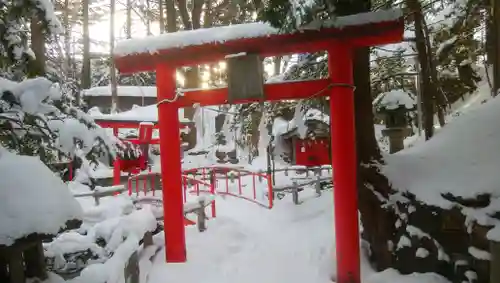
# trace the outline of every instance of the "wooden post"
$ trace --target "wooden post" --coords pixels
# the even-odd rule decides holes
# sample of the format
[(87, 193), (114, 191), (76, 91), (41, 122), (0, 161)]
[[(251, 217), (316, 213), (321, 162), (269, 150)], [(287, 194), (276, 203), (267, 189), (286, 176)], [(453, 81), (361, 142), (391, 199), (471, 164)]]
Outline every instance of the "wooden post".
[(321, 181), (321, 176), (317, 176), (317, 182), (315, 184), (315, 188), (316, 194), (318, 197), (321, 196), (321, 184), (320, 179)]
[(42, 242), (38, 241), (24, 251), (24, 259), (26, 271), (26, 276), (29, 278), (35, 277), (39, 278), (43, 280), (48, 277), (46, 272), (45, 265), (45, 260), (44, 256)]
[(156, 174), (154, 177), (154, 188), (152, 189), (160, 191), (162, 189), (161, 178), (161, 174)]
[(199, 232), (204, 232), (206, 229), (206, 225), (205, 221), (206, 219), (205, 206), (205, 202), (204, 200), (200, 200), (199, 203), (200, 207), (198, 208), (197, 215), (197, 225)]
[(238, 191), (239, 195), (242, 195), (242, 187), (241, 176), (241, 172), (238, 172)]
[(100, 205), (100, 196), (98, 195), (98, 191), (94, 191), (93, 198), (94, 196), (95, 205), (98, 206)]
[(22, 253), (19, 251), (14, 251), (11, 255), (9, 259), (9, 266), (10, 282), (8, 283), (25, 283), (25, 277), (23, 259)]
[[(216, 174), (215, 170), (211, 170), (210, 177), (210, 191), (213, 196), (215, 196), (216, 192), (217, 182)], [(211, 212), (212, 218), (215, 218), (216, 216), (216, 207), (215, 198), (211, 203)]]
[(490, 241), (490, 252), (491, 256), (490, 263), (490, 283), (493, 283), (500, 282), (500, 242), (492, 241)]
[(137, 251), (134, 251), (127, 263), (127, 265), (124, 270), (125, 282), (130, 283), (139, 283), (140, 277), (139, 262), (138, 255)]
[(153, 241), (153, 236), (152, 232), (149, 231), (145, 233), (143, 240), (143, 245), (144, 247), (151, 246), (154, 244)]
[(5, 257), (1, 256), (0, 257), (0, 282), (8, 282), (9, 278), (8, 266), (8, 262)]
[(297, 205), (299, 204), (298, 186), (298, 185), (296, 181), (293, 181), (292, 195), (293, 201), (294, 204)]

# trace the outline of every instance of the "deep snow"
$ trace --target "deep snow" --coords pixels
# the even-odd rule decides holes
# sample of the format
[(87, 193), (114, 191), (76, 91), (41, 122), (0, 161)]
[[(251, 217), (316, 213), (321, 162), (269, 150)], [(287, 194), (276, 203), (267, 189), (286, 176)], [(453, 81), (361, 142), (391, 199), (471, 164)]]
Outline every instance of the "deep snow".
[[(155, 247), (148, 251), (141, 251), (141, 283), (190, 283), (205, 282), (214, 283), (253, 282), (272, 283), (279, 282), (300, 283), (304, 282), (319, 283), (328, 283), (335, 277), (333, 207), (332, 191), (326, 191), (318, 198), (312, 189), (308, 188), (300, 194), (301, 204), (295, 206), (289, 196), (276, 202), (274, 208), (269, 210), (243, 200), (229, 197), (217, 199), (217, 217), (208, 221), (208, 230), (200, 234), (194, 226), (186, 227), (188, 262), (184, 264), (166, 264), (163, 249), (163, 234), (159, 234), (154, 238)], [(402, 276), (392, 269), (377, 273), (373, 271), (366, 259), (366, 245), (362, 242), (362, 277), (364, 283), (449, 283), (437, 274), (415, 274)], [(115, 227), (121, 222), (116, 215), (110, 214), (112, 206), (122, 212), (127, 196), (104, 198), (100, 205), (106, 207), (103, 220), (93, 228), (86, 228), (104, 235), (108, 239), (117, 232)], [(72, 283), (83, 282), (95, 277), (98, 283), (103, 278), (118, 278), (115, 273), (121, 273), (121, 264), (94, 265), (83, 272), (83, 276), (70, 281)], [(82, 202), (87, 213), (96, 208), (89, 202)], [(123, 245), (128, 246), (126, 241), (120, 246), (113, 245), (113, 250), (124, 249)], [(159, 248), (152, 263), (147, 259)], [(57, 247), (52, 246), (52, 251), (58, 251)], [(124, 281), (108, 281), (108, 283), (116, 283)], [(60, 283), (53, 280), (46, 283)], [(109, 267), (105, 269), (98, 266)]]

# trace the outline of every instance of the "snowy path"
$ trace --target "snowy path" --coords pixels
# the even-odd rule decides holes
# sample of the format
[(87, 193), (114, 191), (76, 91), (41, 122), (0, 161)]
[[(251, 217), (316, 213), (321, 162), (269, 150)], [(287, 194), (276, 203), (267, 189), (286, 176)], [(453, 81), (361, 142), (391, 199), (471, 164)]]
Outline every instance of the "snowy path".
[[(331, 279), (335, 272), (335, 262), (332, 258), (334, 252), (333, 201), (332, 192), (324, 192), (322, 197), (316, 198), (312, 190), (306, 190), (301, 195), (302, 205), (295, 206), (288, 197), (276, 202), (276, 206), (270, 211), (242, 200), (231, 198), (217, 202), (218, 216), (216, 220), (210, 220), (208, 230), (201, 234), (192, 226), (187, 228), (188, 263), (184, 264), (165, 264), (164, 250), (160, 252), (155, 259), (146, 283), (289, 283), (332, 283)], [(370, 266), (364, 254), (361, 258), (361, 275), (363, 283), (451, 283), (445, 279), (433, 273), (402, 275), (391, 269), (376, 273)]]
[(180, 265), (164, 264), (164, 253), (157, 256), (149, 277), (148, 283), (168, 282), (173, 283), (215, 282), (220, 283), (251, 283), (302, 282), (321, 283), (331, 282), (329, 276), (333, 263), (331, 259), (333, 239), (333, 218), (331, 194), (326, 194), (320, 198), (310, 200), (297, 207), (288, 199), (281, 200), (273, 210), (269, 211), (250, 203), (241, 200), (228, 198), (218, 202), (218, 219), (209, 221), (209, 229), (204, 233), (200, 233), (190, 227), (187, 232), (188, 263)]

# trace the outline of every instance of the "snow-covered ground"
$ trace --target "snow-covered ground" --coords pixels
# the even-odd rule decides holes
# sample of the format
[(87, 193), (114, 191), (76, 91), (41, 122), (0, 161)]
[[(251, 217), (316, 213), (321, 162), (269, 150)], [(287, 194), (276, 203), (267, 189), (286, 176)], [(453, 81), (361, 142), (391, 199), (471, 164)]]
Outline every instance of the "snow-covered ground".
[[(468, 109), (443, 128), (439, 130), (433, 138), (424, 143), (418, 143), (412, 147), (392, 155), (386, 156), (387, 165), (382, 167), (382, 172), (387, 175), (394, 186), (412, 193), (420, 200), (430, 205), (448, 208), (452, 206), (458, 206), (467, 217), (467, 225), (471, 225), (476, 221), (481, 225), (500, 226), (500, 221), (489, 216), (500, 210), (500, 178), (498, 172), (500, 165), (500, 152), (498, 148), (500, 141), (500, 129), (497, 124), (500, 119), (500, 98), (493, 98), (485, 103), (466, 103)], [(487, 207), (478, 209), (463, 207), (444, 198), (447, 193), (451, 193), (453, 196), (468, 199), (484, 194), (491, 195), (491, 201)], [(495, 236), (489, 235), (496, 239), (500, 238), (500, 233)]]
[[(333, 210), (333, 196), (331, 191), (325, 191), (318, 197), (312, 189), (307, 189), (300, 193), (301, 205), (294, 205), (289, 196), (277, 201), (273, 209), (269, 210), (244, 200), (229, 197), (217, 199), (217, 217), (208, 221), (208, 230), (200, 234), (195, 226), (186, 226), (186, 236), (188, 255), (188, 262), (183, 264), (166, 264), (163, 247), (163, 233), (156, 235), (154, 241), (155, 245), (160, 248), (151, 261), (147, 260), (154, 253), (141, 253), (140, 263), (141, 283), (196, 283), (201, 282), (216, 283), (253, 282), (272, 283), (279, 282), (300, 283), (304, 282), (319, 283), (331, 282), (335, 277), (335, 236)], [(104, 250), (73, 234), (48, 247), (49, 254), (56, 255), (64, 250), (78, 250), (74, 245), (82, 245), (93, 250), (98, 255), (110, 250), (128, 255), (126, 241), (119, 245), (115, 233), (125, 237), (134, 231), (151, 230), (149, 213), (133, 213), (128, 216), (119, 216), (126, 211), (130, 212), (131, 204), (125, 196), (103, 198), (100, 205), (96, 207), (91, 199), (86, 200), (80, 199), (86, 215), (84, 229), (89, 230), (87, 238), (100, 236), (110, 241)], [(376, 272), (371, 268), (366, 258), (366, 250), (362, 248), (362, 277), (364, 283), (448, 283), (445, 279), (435, 274), (423, 274), (401, 275), (395, 270)], [(95, 263), (83, 271), (82, 276), (68, 281), (72, 283), (100, 283), (107, 279), (107, 283), (123, 283), (118, 275), (123, 273), (123, 259), (105, 263)], [(64, 281), (53, 274), (45, 283), (59, 283)], [(137, 225), (142, 216), (145, 224)], [(128, 245), (131, 248), (142, 248)]]
[[(330, 282), (335, 276), (335, 261), (332, 256), (334, 252), (333, 203), (332, 193), (328, 192), (319, 197), (315, 196), (312, 190), (306, 190), (301, 195), (303, 204), (295, 206), (290, 198), (281, 199), (271, 211), (238, 199), (228, 199), (218, 202), (218, 218), (209, 222), (209, 228), (205, 233), (200, 233), (194, 229), (187, 229), (188, 264), (165, 264), (163, 251), (156, 257), (147, 283), (172, 282), (194, 283), (199, 282), (216, 282), (220, 283), (249, 282), (273, 283), (278, 282), (309, 282), (313, 283)], [(375, 274), (363, 256), (362, 273), (366, 283), (385, 282), (418, 282), (416, 281), (403, 281), (415, 277), (426, 282), (447, 282), (445, 281), (430, 281), (433, 275), (425, 275), (402, 277), (393, 270)]]
[(437, 127), (435, 136), (427, 142), (422, 142), (424, 138), (409, 137), (408, 141), (413, 142), (410, 147), (398, 153), (386, 156), (386, 160), (389, 165), (383, 168), (384, 173), (388, 175), (395, 186), (416, 193), (417, 197), (429, 204), (441, 206), (449, 206), (449, 202), (444, 200), (440, 195), (449, 192), (468, 199), (480, 193), (490, 193), (496, 196), (500, 192), (500, 188), (495, 185), (500, 183), (495, 171), (500, 164), (497, 147), (500, 142), (500, 130), (496, 122), (500, 119), (500, 99), (490, 97), (489, 89), (487, 83), (482, 83), (474, 94), (463, 100), (459, 100), (452, 107), (452, 114), (447, 117), (447, 123), (443, 129)]

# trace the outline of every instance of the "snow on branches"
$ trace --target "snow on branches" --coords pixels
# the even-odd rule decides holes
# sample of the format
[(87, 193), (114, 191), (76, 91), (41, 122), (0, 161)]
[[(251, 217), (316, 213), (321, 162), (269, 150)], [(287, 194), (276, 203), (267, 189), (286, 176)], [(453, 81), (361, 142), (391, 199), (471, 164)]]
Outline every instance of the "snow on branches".
[(52, 0), (0, 0), (0, 37), (0, 61), (3, 67), (7, 69), (6, 71), (11, 72), (19, 67), (23, 67), (28, 61), (32, 60), (36, 57), (28, 44), (30, 26), (35, 21), (40, 22), (44, 35), (55, 35), (63, 32), (63, 28), (60, 22), (56, 17)]
[(3, 146), (18, 154), (25, 155), (39, 156), (42, 161), (50, 167), (57, 162), (67, 162), (77, 158), (82, 162), (82, 166), (87, 167), (89, 161), (95, 162), (104, 156), (112, 157), (117, 153), (121, 155), (126, 151), (130, 151), (136, 155), (135, 149), (128, 147), (111, 134), (100, 127), (85, 113), (67, 103), (67, 98), (62, 94), (58, 86), (45, 78), (39, 78), (29, 79), (18, 83), (5, 79), (0, 79), (0, 141)]

